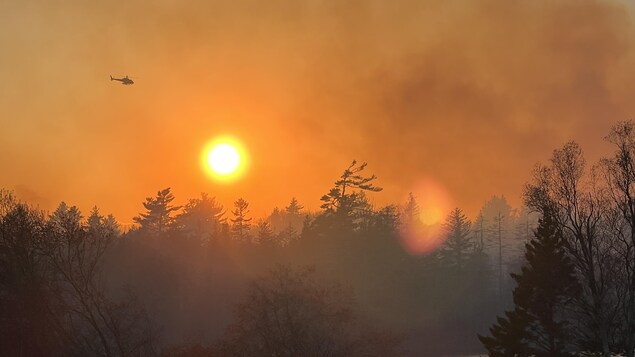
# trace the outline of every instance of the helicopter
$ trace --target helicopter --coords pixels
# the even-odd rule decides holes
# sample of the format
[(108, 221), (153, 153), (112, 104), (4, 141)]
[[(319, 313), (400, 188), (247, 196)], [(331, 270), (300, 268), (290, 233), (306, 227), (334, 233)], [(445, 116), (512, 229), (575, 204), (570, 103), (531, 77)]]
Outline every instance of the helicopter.
[(121, 78), (117, 78), (110, 75), (110, 79), (111, 81), (116, 80), (114, 81), (119, 81), (124, 85), (131, 85), (135, 82), (126, 75), (125, 77)]

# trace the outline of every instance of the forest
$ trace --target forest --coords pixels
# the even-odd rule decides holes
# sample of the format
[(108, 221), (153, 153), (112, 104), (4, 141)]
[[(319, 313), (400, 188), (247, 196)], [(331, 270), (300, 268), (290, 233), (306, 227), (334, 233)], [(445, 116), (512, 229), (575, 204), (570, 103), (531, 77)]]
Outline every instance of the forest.
[[(587, 352), (606, 357), (618, 352), (633, 357), (635, 349), (635, 123), (627, 121), (615, 124), (605, 138), (613, 151), (597, 162), (587, 163), (581, 147), (573, 140), (554, 150), (552, 156), (534, 167), (524, 190), (524, 207), (513, 208), (503, 195), (493, 195), (473, 218), (457, 207), (438, 225), (425, 225), (420, 218), (419, 198), (411, 194), (407, 201), (381, 207), (374, 206), (370, 197), (381, 194), (381, 179), (372, 174), (370, 165), (354, 161), (340, 173), (333, 173), (334, 186), (320, 198), (319, 211), (309, 211), (289, 192), (289, 204), (261, 218), (251, 217), (248, 198), (237, 198), (232, 207), (222, 207), (211, 191), (179, 204), (171, 188), (150, 188), (132, 228), (122, 229), (114, 216), (102, 213), (96, 206), (89, 213), (63, 202), (52, 212), (45, 212), (5, 190), (0, 190), (0, 356), (456, 356), (486, 354), (493, 356), (567, 356)], [(407, 243), (413, 241), (425, 250), (413, 251)]]

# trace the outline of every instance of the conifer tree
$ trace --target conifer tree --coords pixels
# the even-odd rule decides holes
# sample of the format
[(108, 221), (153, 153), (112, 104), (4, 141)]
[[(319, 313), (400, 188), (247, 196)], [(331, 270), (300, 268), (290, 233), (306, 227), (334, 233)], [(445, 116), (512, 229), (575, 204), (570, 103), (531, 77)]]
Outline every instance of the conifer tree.
[(182, 213), (175, 217), (175, 222), (176, 226), (189, 237), (193, 237), (204, 240), (214, 237), (220, 234), (222, 227), (226, 220), (223, 216), (225, 213), (222, 206), (218, 203), (214, 197), (210, 197), (207, 193), (202, 193), (200, 198), (190, 199), (183, 209)]
[[(574, 266), (566, 254), (561, 230), (551, 215), (546, 213), (540, 220), (535, 236), (526, 246), (526, 263), (519, 274), (512, 274), (512, 278), (518, 283), (513, 293), (515, 309), (507, 313), (505, 318), (498, 317), (498, 323), (490, 327), (491, 337), (478, 337), (492, 356), (507, 356), (532, 354), (554, 356), (564, 356), (571, 341), (571, 336), (565, 316), (568, 306), (579, 292), (580, 288), (575, 276)], [(518, 346), (524, 346), (519, 351)]]
[(323, 213), (316, 221), (316, 226), (329, 229), (333, 229), (343, 232), (350, 232), (364, 225), (364, 220), (367, 220), (372, 213), (372, 207), (366, 197), (366, 192), (378, 192), (383, 189), (375, 186), (372, 182), (376, 179), (376, 175), (365, 176), (360, 173), (366, 168), (367, 164), (365, 162), (358, 166), (357, 161), (353, 160), (351, 164), (344, 172), (336, 182), (334, 187), (325, 195), (321, 197)]
[(527, 332), (529, 318), (523, 309), (515, 309), (511, 311), (505, 311), (505, 317), (497, 317), (497, 323), (490, 328), (490, 337), (478, 335), (479, 339), (487, 350), (490, 357), (527, 356), (530, 350), (528, 343)]
[(178, 206), (174, 206), (170, 203), (175, 199), (173, 195), (170, 191), (170, 187), (157, 192), (156, 198), (148, 197), (143, 205), (146, 210), (145, 214), (140, 212), (139, 216), (133, 218), (134, 222), (140, 224), (142, 230), (146, 230), (153, 234), (158, 234), (166, 232), (173, 222), (172, 212), (177, 211), (182, 207)]
[(263, 246), (272, 246), (276, 244), (275, 236), (273, 231), (268, 221), (264, 220), (260, 220), (257, 224), (257, 234), (256, 239), (258, 243)]
[(441, 250), (440, 255), (442, 260), (447, 266), (452, 267), (460, 271), (465, 268), (474, 250), (472, 239), (473, 238), (470, 233), (471, 223), (461, 209), (455, 208), (447, 218), (444, 227), (446, 235), (446, 239)]
[(336, 213), (342, 216), (349, 216), (356, 210), (365, 205), (363, 191), (378, 192), (383, 188), (374, 186), (372, 182), (376, 179), (375, 175), (365, 177), (360, 174), (366, 167), (368, 163), (363, 163), (357, 167), (357, 161), (354, 159), (350, 166), (344, 172), (339, 179), (335, 183), (335, 187), (330, 190), (328, 194), (324, 195), (320, 200), (324, 202), (321, 206), (327, 213)]
[(95, 237), (99, 236), (106, 237), (114, 237), (120, 235), (120, 230), (119, 225), (113, 215), (109, 215), (105, 217), (100, 214), (98, 207), (94, 206), (86, 220), (86, 228), (90, 236)]
[(235, 209), (231, 211), (232, 215), (235, 217), (230, 220), (232, 224), (231, 229), (232, 236), (237, 240), (243, 242), (248, 240), (249, 235), (249, 231), (251, 227), (250, 221), (251, 223), (252, 218), (248, 218), (249, 208), (248, 210), (249, 203), (242, 198), (240, 198), (234, 202)]
[(420, 207), (413, 193), (411, 191), (405, 204), (401, 210), (399, 218), (399, 223), (402, 230), (417, 229), (422, 223), (420, 215)]
[(291, 236), (295, 236), (295, 232), (299, 231), (302, 227), (303, 218), (301, 212), (304, 208), (304, 206), (300, 205), (298, 200), (294, 196), (287, 207), (285, 207), (286, 225), (283, 229), (283, 232), (291, 238)]
[(285, 207), (285, 209), (286, 213), (295, 216), (299, 216), (301, 211), (304, 207), (305, 206), (300, 205), (299, 202), (296, 197), (292, 197), (289, 206)]

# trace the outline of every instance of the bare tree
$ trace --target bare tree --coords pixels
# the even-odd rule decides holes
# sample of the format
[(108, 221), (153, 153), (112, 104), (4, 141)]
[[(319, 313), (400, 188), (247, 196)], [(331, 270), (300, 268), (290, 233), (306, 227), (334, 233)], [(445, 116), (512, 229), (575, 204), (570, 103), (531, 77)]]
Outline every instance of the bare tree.
[(287, 267), (278, 267), (267, 275), (253, 281), (245, 300), (237, 305), (235, 310), (236, 320), (228, 329), (218, 348), (220, 356), (391, 356), (398, 355), (398, 340), (382, 333), (370, 332), (361, 326), (352, 295), (337, 285), (320, 283), (315, 277), (313, 269), (307, 268), (298, 273)]
[(75, 342), (64, 321), (67, 315), (61, 303), (57, 288), (53, 281), (53, 272), (40, 252), (45, 230), (45, 220), (42, 213), (16, 201), (0, 191), (0, 354), (10, 356), (63, 355), (76, 349)]
[(606, 184), (608, 196), (613, 204), (615, 213), (612, 227), (615, 238), (614, 255), (618, 261), (619, 270), (617, 276), (621, 278), (621, 295), (623, 306), (624, 332), (624, 346), (628, 357), (633, 357), (635, 353), (635, 124), (631, 121), (625, 121), (614, 126), (606, 139), (615, 146), (615, 151), (612, 157), (601, 160), (600, 167)]
[(577, 143), (569, 142), (562, 148), (554, 151), (549, 166), (536, 166), (533, 181), (525, 187), (525, 199), (527, 206), (541, 213), (554, 212), (554, 219), (563, 230), (567, 251), (572, 257), (582, 284), (583, 292), (579, 297), (577, 307), (585, 328), (581, 329), (582, 340), (596, 341), (605, 357), (610, 355), (610, 331), (612, 319), (615, 314), (615, 304), (611, 300), (611, 266), (610, 261), (611, 245), (604, 233), (605, 227), (603, 219), (606, 212), (606, 202), (598, 191), (595, 176), (585, 173), (585, 160), (581, 149)]
[(68, 322), (75, 338), (85, 353), (109, 356), (130, 356), (142, 353), (149, 354), (152, 350), (152, 333), (147, 315), (128, 295), (123, 302), (115, 302), (106, 295), (102, 272), (104, 256), (117, 233), (110, 223), (95, 210), (91, 215), (88, 226), (83, 224), (80, 211), (75, 207), (70, 207), (62, 203), (50, 217), (47, 223), (46, 232), (42, 242), (42, 253), (52, 268), (61, 299), (68, 314)]

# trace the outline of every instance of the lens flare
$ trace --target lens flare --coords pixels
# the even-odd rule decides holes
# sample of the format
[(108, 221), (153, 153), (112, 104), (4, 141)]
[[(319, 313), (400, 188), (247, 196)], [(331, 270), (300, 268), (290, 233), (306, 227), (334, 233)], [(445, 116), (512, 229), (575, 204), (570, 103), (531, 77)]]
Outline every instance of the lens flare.
[(409, 253), (417, 255), (429, 253), (439, 247), (443, 242), (443, 230), (442, 226), (444, 218), (452, 208), (452, 202), (450, 197), (446, 190), (439, 184), (435, 181), (430, 179), (424, 179), (411, 189), (419, 208), (419, 215), (411, 222), (402, 222), (401, 239), (402, 244)]

